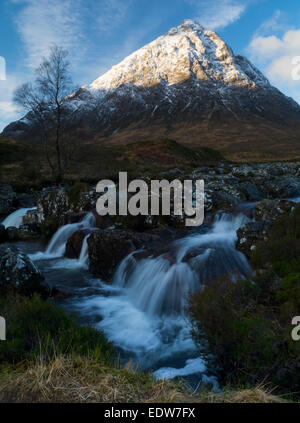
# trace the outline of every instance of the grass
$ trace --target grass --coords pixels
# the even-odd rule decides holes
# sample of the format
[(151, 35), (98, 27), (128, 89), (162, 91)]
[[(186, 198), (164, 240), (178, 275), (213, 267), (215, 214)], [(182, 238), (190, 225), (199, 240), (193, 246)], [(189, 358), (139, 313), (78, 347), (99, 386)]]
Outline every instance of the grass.
[(36, 362), (23, 363), (15, 368), (4, 367), (0, 372), (0, 402), (25, 402), (29, 403), (36, 402), (91, 403), (226, 403), (280, 403), (285, 402), (282, 398), (273, 395), (269, 388), (260, 386), (252, 389), (234, 390), (225, 389), (223, 393), (202, 392), (197, 394), (181, 382), (174, 383), (163, 380), (157, 381), (150, 375), (139, 373), (133, 370), (129, 364), (127, 368), (121, 369), (106, 365), (88, 357), (77, 356), (71, 357), (60, 355), (47, 362), (41, 357), (37, 357)]
[[(177, 167), (183, 170), (190, 170), (202, 164), (210, 164), (223, 159), (222, 154), (210, 148), (202, 147), (192, 149), (173, 140), (162, 138), (158, 139), (117, 145), (106, 140), (85, 140), (79, 145), (71, 166), (65, 176), (66, 181), (71, 183), (78, 181), (95, 184), (101, 179), (118, 179), (118, 172), (127, 171), (132, 178), (145, 173), (156, 174)], [(0, 136), (0, 182), (12, 184), (16, 191), (24, 191), (26, 187), (40, 189), (44, 186), (51, 183), (51, 175), (44, 156), (42, 145), (38, 142), (8, 140)]]
[(180, 403), (196, 402), (283, 402), (280, 397), (273, 396), (270, 390), (263, 386), (252, 389), (226, 389), (220, 394), (204, 391), (196, 393), (182, 381), (157, 381), (153, 376), (134, 369), (131, 361), (122, 369), (117, 363), (112, 345), (107, 341), (102, 333), (90, 327), (81, 327), (73, 318), (51, 301), (44, 301), (36, 296), (30, 299), (11, 295), (0, 301), (0, 314), (6, 318), (7, 326), (7, 340), (0, 343), (0, 402), (64, 402), (68, 403), (93, 402), (125, 403), (140, 402), (152, 403), (159, 402)]

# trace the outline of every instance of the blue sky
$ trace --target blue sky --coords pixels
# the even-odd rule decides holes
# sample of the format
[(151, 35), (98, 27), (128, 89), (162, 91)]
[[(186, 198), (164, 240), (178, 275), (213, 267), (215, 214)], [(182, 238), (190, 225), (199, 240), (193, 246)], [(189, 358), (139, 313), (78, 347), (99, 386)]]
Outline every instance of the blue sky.
[(245, 55), (257, 65), (275, 85), (285, 93), (300, 102), (300, 82), (292, 79), (292, 58), (300, 55), (300, 0), (150, 0), (0, 0), (0, 56), (4, 57), (6, 62), (6, 80), (1, 80), (0, 68), (0, 132), (7, 123), (23, 115), (12, 102), (13, 91), (21, 83), (31, 79), (35, 68), (39, 63), (42, 56), (47, 54), (49, 46), (54, 43), (69, 49), (74, 83), (81, 85), (91, 82), (130, 53), (168, 31), (172, 27), (177, 26), (184, 19), (196, 19), (203, 25), (217, 31), (236, 53)]

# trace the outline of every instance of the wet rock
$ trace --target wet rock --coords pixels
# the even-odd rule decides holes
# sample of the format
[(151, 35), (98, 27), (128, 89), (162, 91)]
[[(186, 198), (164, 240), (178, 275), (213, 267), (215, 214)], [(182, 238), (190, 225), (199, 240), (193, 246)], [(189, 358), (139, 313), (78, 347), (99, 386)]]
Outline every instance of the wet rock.
[(7, 241), (7, 232), (5, 226), (0, 224), (0, 243), (3, 242)]
[(90, 211), (96, 208), (96, 204), (99, 197), (99, 193), (96, 193), (96, 189), (95, 188), (89, 191), (80, 193), (77, 206), (79, 211)]
[(18, 229), (18, 233), (17, 235), (19, 240), (25, 240), (23, 241), (36, 239), (40, 238), (41, 234), (37, 225), (33, 223), (34, 224), (26, 224), (20, 225), (20, 227)]
[(300, 195), (300, 180), (293, 177), (275, 177), (271, 179), (266, 179), (264, 182), (264, 187), (268, 192), (270, 197), (275, 198), (291, 198)]
[(237, 231), (237, 237), (238, 237), (236, 245), (237, 249), (243, 253), (249, 258), (252, 252), (256, 247), (257, 243), (261, 241), (266, 241), (268, 238), (268, 234), (270, 229), (270, 225), (266, 222), (249, 222), (244, 226)]
[(91, 229), (82, 229), (84, 230), (79, 230), (74, 233), (69, 239), (66, 244), (66, 247), (65, 256), (69, 258), (78, 258), (80, 255), (84, 238), (89, 234), (91, 233)]
[(292, 211), (295, 207), (295, 203), (291, 201), (283, 200), (264, 200), (255, 206), (254, 216), (257, 221), (272, 222), (285, 213)]
[(113, 275), (119, 263), (129, 254), (145, 246), (149, 246), (150, 243), (158, 239), (158, 236), (150, 234), (133, 232), (120, 230), (110, 230), (98, 230), (92, 233), (88, 239), (89, 263), (89, 268), (91, 272), (97, 275), (105, 281), (109, 281)]
[(41, 223), (48, 218), (54, 218), (61, 219), (63, 215), (68, 213), (72, 211), (71, 208), (68, 196), (63, 188), (48, 188), (43, 190), (39, 198), (37, 205), (37, 212), (38, 222)]
[(249, 182), (242, 182), (240, 185), (240, 187), (244, 193), (248, 201), (259, 201), (263, 199), (264, 198), (264, 194), (259, 190), (257, 188), (253, 183)]
[(107, 215), (108, 216), (100, 216), (95, 209), (93, 212), (93, 214), (95, 218), (95, 227), (100, 229), (104, 229), (111, 228), (113, 227), (115, 223), (116, 217)]
[(47, 298), (50, 294), (50, 289), (44, 282), (44, 278), (27, 255), (22, 253), (19, 249), (13, 247), (1, 246), (0, 249), (0, 291), (1, 295), (5, 295), (10, 292), (16, 293), (25, 296), (30, 297), (36, 293), (40, 294), (43, 298)]
[(13, 241), (18, 240), (18, 228), (14, 227), (11, 226), (11, 227), (6, 228), (7, 238), (9, 241)]
[(234, 167), (232, 170), (232, 174), (237, 177), (250, 177), (255, 175), (255, 171), (252, 166), (246, 165), (242, 165), (238, 167)]
[(65, 214), (64, 214), (61, 219), (61, 224), (64, 225), (76, 223), (80, 222), (86, 216), (86, 212), (81, 212), (75, 213), (69, 212)]

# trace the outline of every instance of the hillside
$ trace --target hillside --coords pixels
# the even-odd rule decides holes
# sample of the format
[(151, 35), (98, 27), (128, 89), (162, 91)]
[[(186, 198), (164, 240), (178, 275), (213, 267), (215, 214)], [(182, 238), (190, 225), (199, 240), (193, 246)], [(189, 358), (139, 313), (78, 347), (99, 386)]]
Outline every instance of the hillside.
[[(236, 54), (214, 31), (208, 30), (192, 20), (186, 20), (180, 25), (132, 54), (91, 83), (82, 87), (66, 99), (65, 106), (70, 112), (70, 118), (80, 132), (73, 136), (98, 145), (108, 144), (121, 145), (165, 138), (170, 138), (194, 148), (203, 147), (213, 148), (221, 152), (229, 159), (273, 160), (277, 158), (288, 159), (300, 154), (300, 107), (295, 101), (287, 97), (269, 83), (263, 74), (246, 58)], [(7, 126), (2, 133), (6, 137), (22, 139), (39, 139), (39, 129), (37, 123), (29, 115)]]

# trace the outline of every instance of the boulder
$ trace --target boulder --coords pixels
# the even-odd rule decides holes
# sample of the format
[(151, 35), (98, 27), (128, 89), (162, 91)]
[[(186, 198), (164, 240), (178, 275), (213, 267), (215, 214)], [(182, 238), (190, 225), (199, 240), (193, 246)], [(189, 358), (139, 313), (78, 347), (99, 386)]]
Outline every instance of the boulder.
[(83, 229), (75, 232), (69, 239), (66, 244), (66, 247), (65, 256), (69, 258), (78, 258), (80, 255), (84, 238), (90, 233), (91, 233), (91, 230), (87, 229)]
[(259, 201), (263, 200), (264, 196), (264, 194), (251, 182), (246, 181), (241, 183), (240, 186), (246, 197), (248, 201)]
[(72, 211), (67, 193), (65, 192), (64, 188), (52, 187), (48, 188), (45, 188), (40, 195), (37, 204), (37, 209), (34, 213), (28, 214), (28, 218), (24, 219), (24, 223), (28, 223), (28, 220), (30, 217), (36, 221), (34, 222), (40, 224), (49, 219), (55, 219), (60, 220), (64, 214)]
[(87, 212), (79, 212), (77, 213), (69, 212), (65, 214), (64, 214), (61, 219), (61, 224), (64, 225), (76, 223), (80, 222), (85, 217), (86, 213)]
[(5, 226), (0, 224), (0, 243), (7, 241), (7, 232)]
[(238, 239), (237, 238), (236, 248), (243, 253), (249, 258), (251, 254), (251, 252), (255, 249), (258, 242), (267, 240), (270, 227), (269, 223), (263, 222), (249, 222), (244, 226), (237, 231), (237, 235)]
[(14, 241), (18, 240), (18, 228), (12, 226), (7, 228), (6, 227), (7, 239), (10, 241)]
[(31, 297), (35, 293), (40, 294), (43, 298), (47, 298), (50, 294), (50, 289), (44, 282), (44, 278), (27, 255), (23, 253), (18, 249), (14, 247), (0, 246), (0, 290), (1, 296), (11, 292), (19, 294), (23, 296)]
[(19, 226), (18, 231), (18, 239), (26, 241), (27, 240), (31, 240), (40, 238), (41, 234), (39, 229), (37, 225), (33, 223), (34, 224), (24, 224)]
[(129, 254), (150, 244), (160, 238), (157, 235), (120, 230), (107, 230), (98, 230), (93, 232), (88, 239), (89, 263), (89, 267), (90, 271), (105, 281), (109, 281), (112, 277), (119, 263)]
[(298, 178), (293, 177), (289, 177), (277, 176), (279, 177), (274, 177), (270, 179), (266, 179), (264, 182), (264, 188), (268, 191), (270, 198), (291, 198), (300, 195), (300, 182)]
[(291, 201), (283, 200), (264, 200), (255, 206), (254, 216), (257, 221), (272, 222), (285, 213), (290, 212), (294, 209), (295, 203)]

